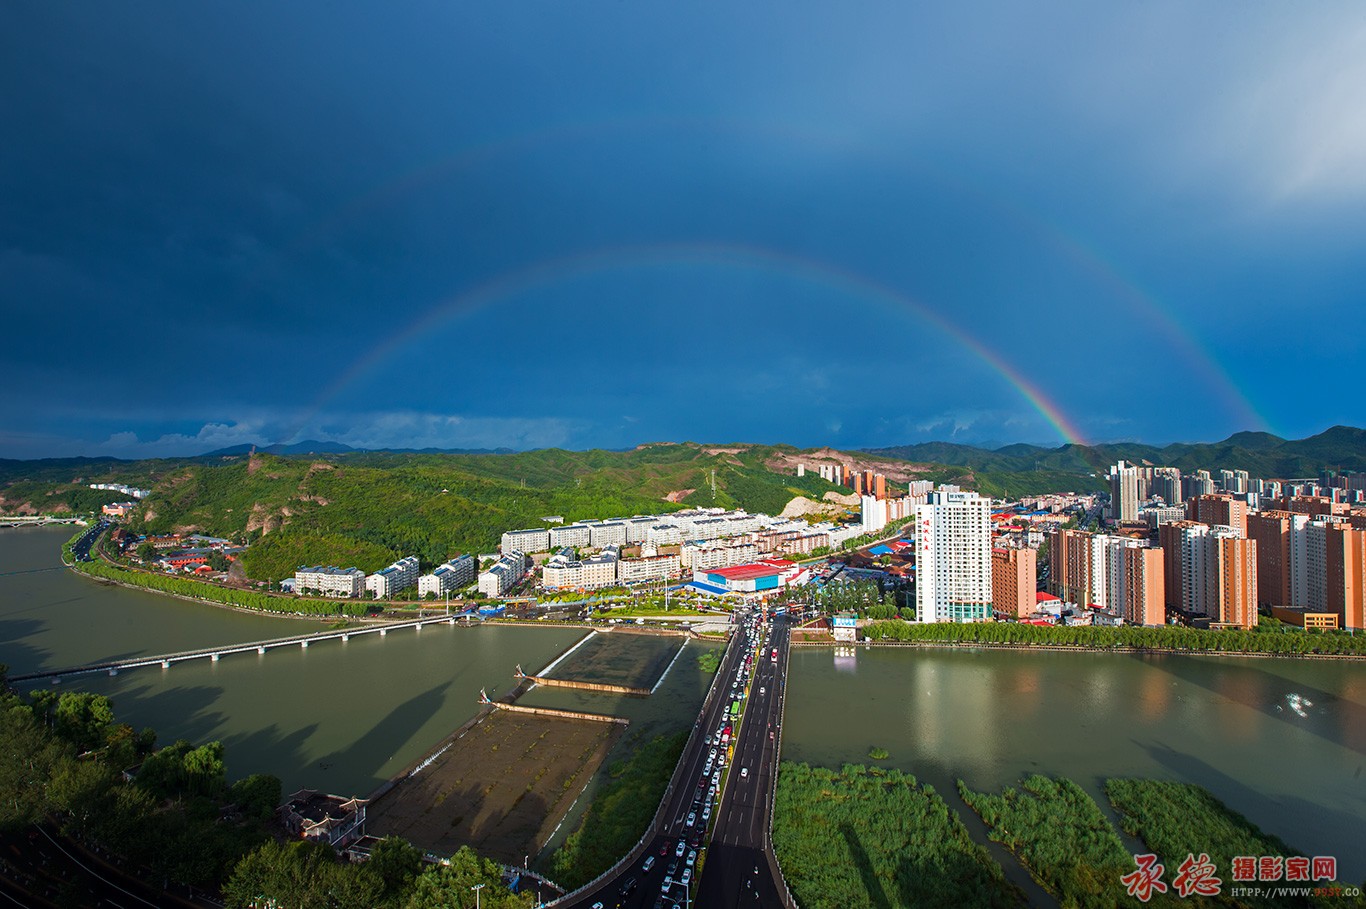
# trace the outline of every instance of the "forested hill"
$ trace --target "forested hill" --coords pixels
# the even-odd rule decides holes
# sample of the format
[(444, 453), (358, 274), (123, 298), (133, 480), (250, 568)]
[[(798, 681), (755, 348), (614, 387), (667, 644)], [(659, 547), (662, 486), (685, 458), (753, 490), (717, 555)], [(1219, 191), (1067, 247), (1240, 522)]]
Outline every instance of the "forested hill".
[(672, 511), (689, 505), (739, 507), (776, 513), (798, 494), (816, 498), (837, 488), (817, 477), (778, 473), (764, 465), (776, 449), (744, 446), (716, 449), (703, 446), (660, 444), (625, 452), (544, 450), (513, 454), (470, 455), (358, 452), (302, 458), (261, 454), (220, 457), (217, 463), (185, 463), (163, 474), (130, 523), (133, 529), (145, 531), (196, 530), (252, 542), (245, 566), (252, 577), (277, 579), (305, 563), (344, 563), (372, 571), (400, 555), (417, 554), (426, 568), (457, 552), (491, 552), (505, 529), (542, 526), (542, 516), (561, 515), (567, 521)]
[[(370, 572), (403, 554), (417, 554), (427, 569), (457, 552), (490, 552), (506, 529), (540, 526), (543, 515), (561, 515), (568, 521), (662, 512), (689, 506), (738, 507), (775, 514), (797, 495), (819, 500), (826, 492), (849, 492), (817, 477), (817, 464), (832, 463), (884, 473), (895, 488), (910, 479), (950, 482), (994, 496), (1101, 489), (1104, 470), (1118, 459), (1191, 469), (1242, 468), (1259, 477), (1315, 477), (1323, 467), (1366, 471), (1366, 431), (1338, 426), (1310, 439), (1289, 442), (1267, 434), (1241, 433), (1220, 443), (1158, 447), (1133, 444), (1047, 448), (1017, 444), (994, 451), (941, 443), (853, 452), (777, 445), (656, 443), (625, 451), (547, 449), (521, 453), (343, 452), (302, 453), (220, 452), (198, 458), (127, 461), (108, 459), (0, 460), (0, 512), (86, 512), (123, 495), (87, 489), (91, 482), (121, 482), (153, 490), (131, 518), (131, 527), (144, 532), (199, 531), (252, 543), (244, 565), (253, 578), (279, 579), (306, 563), (354, 565)], [(806, 476), (794, 476), (797, 464), (806, 464)]]
[(1101, 474), (1120, 459), (1133, 463), (1176, 467), (1189, 473), (1199, 469), (1245, 469), (1255, 478), (1316, 478), (1323, 469), (1366, 471), (1366, 430), (1337, 425), (1317, 435), (1299, 440), (1286, 440), (1266, 432), (1240, 432), (1218, 443), (1177, 443), (1161, 447), (1136, 443), (1118, 443), (1094, 445), (1066, 445), (1055, 449), (1019, 444), (992, 450), (938, 442), (864, 450), (869, 455), (923, 462), (958, 465), (979, 471), (1000, 472), (1046, 471), (1067, 474)]

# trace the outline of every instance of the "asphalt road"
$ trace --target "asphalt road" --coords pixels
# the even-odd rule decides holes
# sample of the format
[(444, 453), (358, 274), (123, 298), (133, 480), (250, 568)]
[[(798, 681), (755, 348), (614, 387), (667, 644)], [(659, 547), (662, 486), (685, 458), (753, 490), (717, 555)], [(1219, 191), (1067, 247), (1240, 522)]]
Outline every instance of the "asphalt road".
[[(738, 907), (781, 907), (780, 887), (767, 854), (771, 793), (777, 769), (777, 731), (785, 689), (789, 628), (785, 618), (772, 623), (770, 640), (764, 645), (753, 679), (733, 766), (723, 797), (695, 903), (707, 909), (734, 909)], [(777, 663), (770, 657), (776, 648)]]
[(102, 519), (87, 530), (73, 545), (73, 555), (77, 561), (91, 561), (89, 550), (98, 536), (112, 524), (108, 521)]
[[(662, 811), (657, 816), (652, 838), (617, 873), (562, 905), (574, 909), (589, 909), (599, 902), (614, 909), (670, 909), (674, 906), (707, 906), (695, 896), (699, 883), (693, 877), (688, 888), (677, 881), (688, 867), (688, 853), (706, 846), (708, 824), (702, 821), (702, 808), (710, 803), (714, 812), (710, 824), (719, 829), (724, 823), (719, 816), (729, 803), (729, 797), (723, 794), (719, 809), (710, 795), (710, 778), (703, 773), (713, 746), (706, 740), (727, 725), (726, 713), (733, 702), (731, 685), (749, 654), (754, 653), (759, 641), (736, 640), (729, 648), (719, 670), (714, 700), (705, 706), (696, 729), (681, 758), (682, 771), (676, 775), (674, 788), (666, 794)], [(729, 793), (739, 779), (739, 757), (745, 740), (743, 736), (724, 793)], [(756, 656), (753, 662), (755, 678), (762, 671), (772, 674), (772, 664)], [(760, 685), (768, 688), (768, 682), (753, 682), (751, 689), (751, 700)], [(708, 851), (704, 866), (710, 870), (714, 860)], [(675, 869), (668, 887), (663, 886), (671, 867)], [(647, 872), (643, 866), (649, 856), (655, 859)], [(755, 636), (764, 634), (762, 623), (758, 623)], [(688, 814), (695, 813), (694, 825), (687, 824)], [(679, 841), (684, 843), (682, 855), (677, 854)]]
[[(785, 679), (778, 676), (787, 666), (788, 628), (785, 620), (768, 627), (758, 622), (753, 639), (734, 642), (720, 668), (716, 699), (703, 710), (699, 728), (681, 758), (683, 769), (656, 820), (655, 835), (617, 873), (563, 905), (575, 909), (590, 909), (600, 902), (607, 909), (665, 909), (699, 907), (782, 907), (778, 886), (766, 854), (770, 788), (776, 769), (776, 721), (781, 708)], [(714, 800), (709, 793), (709, 779), (703, 772), (713, 746), (705, 741), (729, 723), (725, 713), (744, 687), (731, 688), (748, 655), (754, 654), (746, 698), (742, 702), (745, 717), (722, 790)], [(694, 849), (700, 850), (703, 870), (700, 880), (693, 876), (687, 888), (678, 882)], [(709, 826), (702, 821), (702, 805), (714, 807)], [(697, 814), (693, 826), (686, 823), (689, 812)], [(773, 648), (779, 649), (777, 664), (772, 661)], [(649, 857), (655, 859), (648, 871), (643, 867)], [(672, 867), (671, 884), (663, 884)], [(683, 854), (679, 856), (679, 841), (684, 841)]]

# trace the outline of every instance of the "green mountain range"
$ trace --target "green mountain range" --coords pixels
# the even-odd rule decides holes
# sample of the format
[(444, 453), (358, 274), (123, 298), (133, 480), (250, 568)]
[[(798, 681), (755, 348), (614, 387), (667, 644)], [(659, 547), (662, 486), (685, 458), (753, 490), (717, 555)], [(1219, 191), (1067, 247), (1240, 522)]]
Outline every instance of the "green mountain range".
[[(543, 516), (560, 515), (566, 522), (667, 511), (690, 506), (740, 507), (776, 515), (797, 495), (819, 500), (827, 492), (849, 492), (817, 477), (815, 464), (834, 461), (887, 474), (894, 487), (910, 479), (951, 482), (995, 496), (1103, 489), (1103, 472), (1118, 459), (1192, 470), (1244, 469), (1263, 478), (1317, 477), (1322, 469), (1366, 471), (1366, 430), (1337, 426), (1309, 439), (1290, 441), (1265, 433), (1239, 433), (1219, 443), (1157, 446), (1128, 443), (1053, 448), (1017, 444), (991, 450), (943, 442), (856, 451), (804, 450), (785, 445), (657, 443), (622, 451), (548, 449), (513, 453), (322, 451), (306, 444), (278, 454), (231, 450), (194, 458), (129, 461), (84, 458), (0, 462), (0, 512), (92, 510), (123, 495), (87, 489), (91, 482), (121, 482), (153, 489), (129, 521), (131, 529), (148, 532), (197, 531), (252, 543), (243, 565), (252, 577), (278, 580), (302, 564), (353, 564), (369, 572), (404, 554), (416, 554), (427, 568), (459, 552), (491, 552), (505, 529), (541, 526)], [(798, 463), (808, 466), (804, 477), (794, 475)]]
[(1053, 449), (1019, 443), (993, 450), (939, 442), (863, 450), (868, 454), (917, 462), (933, 462), (964, 466), (978, 470), (1012, 472), (1039, 470), (1079, 474), (1102, 473), (1119, 459), (1142, 465), (1179, 467), (1184, 473), (1198, 470), (1243, 469), (1256, 478), (1277, 479), (1318, 477), (1322, 470), (1366, 472), (1366, 430), (1337, 425), (1317, 435), (1301, 440), (1286, 440), (1264, 432), (1241, 432), (1217, 443), (1176, 443), (1161, 447), (1136, 443), (1111, 443), (1088, 446), (1070, 444)]

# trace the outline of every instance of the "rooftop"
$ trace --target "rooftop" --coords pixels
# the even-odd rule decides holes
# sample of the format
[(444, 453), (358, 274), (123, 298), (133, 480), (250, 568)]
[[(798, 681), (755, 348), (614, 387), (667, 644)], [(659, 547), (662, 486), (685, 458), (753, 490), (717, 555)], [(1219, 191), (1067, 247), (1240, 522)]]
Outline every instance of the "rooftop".
[(780, 573), (782, 567), (771, 564), (757, 563), (708, 570), (708, 576), (719, 576), (731, 581), (740, 580), (746, 580), (773, 575)]

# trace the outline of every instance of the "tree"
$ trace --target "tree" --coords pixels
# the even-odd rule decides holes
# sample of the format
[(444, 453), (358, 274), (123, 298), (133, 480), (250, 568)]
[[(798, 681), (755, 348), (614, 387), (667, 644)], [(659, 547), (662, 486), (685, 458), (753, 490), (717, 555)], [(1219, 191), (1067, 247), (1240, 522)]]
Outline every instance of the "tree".
[(401, 905), (423, 868), (423, 852), (400, 837), (390, 836), (381, 840), (371, 851), (370, 859), (362, 867), (364, 873), (374, 878), (380, 889), (382, 900), (391, 905)]
[(475, 905), (475, 896), (471, 889), (475, 884), (485, 884), (479, 899), (479, 905), (488, 909), (529, 909), (535, 900), (530, 893), (516, 894), (509, 891), (502, 881), (499, 866), (492, 861), (482, 858), (466, 845), (449, 858), (449, 864), (429, 868), (418, 877), (404, 909), (472, 909)]
[(226, 905), (238, 909), (261, 907), (269, 901), (296, 909), (321, 909), (337, 905), (330, 898), (336, 864), (331, 847), (300, 840), (286, 845), (271, 840), (246, 856), (237, 865), (223, 891)]
[(188, 790), (200, 795), (210, 795), (222, 789), (224, 784), (225, 774), (224, 750), (221, 742), (214, 741), (193, 749), (186, 753), (183, 760), (184, 774)]
[(108, 799), (115, 782), (114, 775), (105, 763), (95, 761), (62, 761), (57, 767), (47, 787), (47, 798), (50, 808), (65, 813), (68, 817), (68, 826), (73, 832), (84, 833), (111, 807)]
[(154, 544), (149, 541), (145, 541), (138, 545), (136, 552), (138, 559), (144, 562), (153, 560), (156, 556), (157, 550)]
[(104, 743), (106, 729), (114, 721), (113, 704), (107, 697), (84, 692), (63, 692), (58, 699), (53, 712), (53, 729), (60, 736), (85, 751)]
[(30, 711), (20, 704), (0, 703), (0, 831), (20, 828), (42, 817), (46, 810), (45, 788), (53, 769), (64, 756), (64, 749), (54, 741)]
[(245, 815), (265, 820), (272, 816), (282, 799), (282, 784), (279, 778), (268, 774), (254, 774), (232, 784), (229, 794), (231, 801), (240, 807)]

